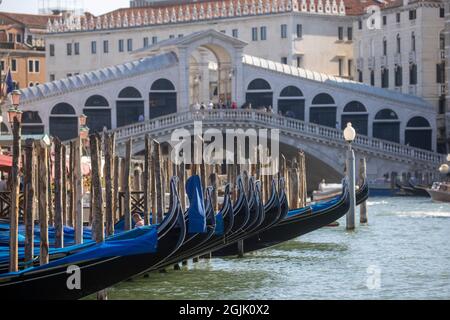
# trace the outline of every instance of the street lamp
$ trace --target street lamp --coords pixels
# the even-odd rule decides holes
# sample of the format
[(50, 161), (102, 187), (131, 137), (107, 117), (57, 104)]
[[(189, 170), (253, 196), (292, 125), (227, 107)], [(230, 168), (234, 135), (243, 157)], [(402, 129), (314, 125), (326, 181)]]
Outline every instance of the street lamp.
[(441, 174), (445, 174), (444, 175), (449, 173), (450, 169), (448, 165), (447, 164), (443, 164), (439, 167), (439, 171)]
[(355, 156), (354, 152), (352, 148), (352, 143), (356, 137), (356, 132), (351, 123), (349, 122), (343, 132), (344, 139), (348, 143), (347, 158), (347, 172), (349, 188), (350, 196), (350, 207), (346, 217), (347, 230), (353, 230), (355, 227), (355, 218), (356, 204), (355, 167)]
[(22, 117), (22, 113), (23, 112), (18, 109), (20, 102), (21, 94), (19, 90), (15, 90), (11, 92), (10, 96), (11, 104), (11, 108), (7, 110), (8, 116), (8, 122), (12, 125), (14, 121), (15, 117), (19, 123), (21, 123)]

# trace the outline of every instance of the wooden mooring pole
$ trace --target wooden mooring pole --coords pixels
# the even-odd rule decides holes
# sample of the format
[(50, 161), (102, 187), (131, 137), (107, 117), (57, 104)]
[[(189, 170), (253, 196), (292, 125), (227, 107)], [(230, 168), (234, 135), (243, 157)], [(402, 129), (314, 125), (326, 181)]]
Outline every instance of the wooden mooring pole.
[(82, 198), (83, 190), (83, 179), (81, 166), (82, 144), (82, 138), (77, 138), (74, 143), (73, 156), (73, 183), (72, 187), (73, 195), (73, 210), (72, 217), (74, 218), (75, 240), (76, 244), (80, 244), (83, 243), (83, 202)]
[(25, 143), (25, 165), (24, 188), (24, 202), (25, 206), (24, 211), (24, 221), (26, 230), (25, 245), (25, 263), (32, 262), (34, 255), (34, 231), (35, 209), (35, 165), (34, 140), (28, 138)]
[(10, 259), (9, 272), (16, 272), (19, 270), (18, 263), (18, 242), (19, 208), (20, 177), (19, 168), (19, 164), (21, 157), (21, 127), (16, 117), (15, 116), (12, 129), (13, 135), (12, 161), (11, 176), (11, 202), (9, 215), (10, 221)]
[(152, 164), (154, 164), (154, 170), (153, 174), (155, 182), (156, 208), (156, 223), (161, 223), (163, 219), (163, 199), (164, 195), (162, 193), (161, 165), (160, 144), (156, 140), (152, 140)]
[(145, 139), (145, 143), (144, 166), (143, 178), (144, 206), (144, 221), (145, 225), (150, 225), (150, 214), (151, 206), (150, 201), (151, 195), (149, 194), (150, 190), (149, 191), (150, 175), (150, 162), (151, 152), (150, 147), (151, 143), (150, 138), (148, 134), (146, 134)]
[(54, 209), (55, 207), (54, 214), (55, 236), (55, 248), (62, 248), (64, 245), (64, 233), (63, 224), (62, 203), (62, 199), (61, 186), (62, 182), (61, 169), (61, 160), (62, 147), (61, 142), (58, 138), (54, 138), (54, 143), (55, 160), (54, 164), (55, 166), (54, 173)]
[[(362, 181), (366, 179), (367, 174), (366, 167), (366, 159), (361, 157), (360, 162), (359, 172), (359, 176), (360, 186)], [(360, 204), (360, 224), (364, 224), (368, 223), (367, 208), (367, 204), (365, 200), (364, 202)]]
[(124, 227), (125, 231), (132, 229), (131, 208), (131, 201), (130, 178), (131, 160), (132, 148), (132, 142), (130, 138), (126, 143), (125, 161), (124, 164), (123, 188), (122, 192), (124, 192)]
[(106, 228), (106, 233), (108, 236), (114, 234), (114, 223), (113, 200), (113, 192), (114, 194), (113, 179), (114, 153), (114, 133), (110, 134), (104, 133), (104, 159), (105, 163), (104, 166), (105, 177), (104, 175), (105, 187), (105, 206)]
[(48, 154), (48, 148), (44, 146), (40, 146), (39, 151), (39, 162), (38, 160), (39, 168), (39, 214), (40, 236), (40, 266), (49, 263), (48, 248), (49, 247), (48, 240), (48, 186), (47, 188), (49, 170), (48, 169), (48, 164), (47, 160)]

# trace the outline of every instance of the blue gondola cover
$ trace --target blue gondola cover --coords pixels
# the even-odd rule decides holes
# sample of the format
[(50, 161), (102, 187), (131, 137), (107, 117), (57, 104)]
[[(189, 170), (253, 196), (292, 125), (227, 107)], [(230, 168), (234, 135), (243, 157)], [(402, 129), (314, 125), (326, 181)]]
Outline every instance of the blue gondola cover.
[(186, 192), (188, 196), (189, 200), (188, 219), (188, 233), (206, 233), (207, 230), (206, 225), (206, 212), (205, 208), (203, 192), (199, 176), (192, 176), (187, 180), (186, 185)]

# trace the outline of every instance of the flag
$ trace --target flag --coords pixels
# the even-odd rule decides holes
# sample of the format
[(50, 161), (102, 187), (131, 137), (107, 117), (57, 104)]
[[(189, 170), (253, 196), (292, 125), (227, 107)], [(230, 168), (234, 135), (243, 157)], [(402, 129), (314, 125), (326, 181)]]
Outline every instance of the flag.
[(6, 78), (5, 82), (7, 87), (7, 94), (11, 93), (15, 88), (11, 73), (11, 71), (9, 68)]

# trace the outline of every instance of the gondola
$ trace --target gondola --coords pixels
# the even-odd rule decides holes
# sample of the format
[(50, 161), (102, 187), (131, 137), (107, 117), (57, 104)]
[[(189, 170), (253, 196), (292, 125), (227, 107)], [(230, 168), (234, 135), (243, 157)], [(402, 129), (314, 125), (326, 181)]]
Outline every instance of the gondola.
[[(249, 238), (244, 241), (244, 248), (245, 252), (249, 252), (273, 246), (286, 241), (291, 240), (327, 225), (337, 220), (347, 213), (349, 206), (349, 196), (347, 184), (345, 181), (344, 184), (343, 193), (339, 197), (332, 200), (303, 208), (287, 211), (287, 198), (283, 194), (280, 196), (282, 216), (285, 217), (272, 227)], [(359, 204), (368, 199), (369, 188), (366, 181), (363, 182), (356, 194), (356, 202)], [(230, 251), (225, 255), (236, 255), (238, 252), (236, 246), (234, 251)]]
[[(0, 275), (0, 296), (6, 299), (19, 299), (34, 300), (39, 299), (46, 300), (79, 299), (134, 276), (145, 272), (177, 250), (182, 244), (185, 238), (186, 230), (185, 220), (180, 205), (174, 179), (172, 179), (170, 186), (171, 191), (170, 210), (160, 225), (138, 228), (107, 239), (104, 243), (96, 244), (88, 249), (77, 252), (60, 259), (55, 260), (46, 265), (31, 268), (15, 273)], [(68, 271), (71, 265), (79, 268), (80, 288), (71, 288), (67, 285), (70, 275)], [(153, 233), (158, 245), (155, 253), (147, 245), (148, 241), (143, 241), (148, 238)], [(99, 257), (100, 250), (105, 250), (105, 256)], [(113, 247), (110, 251), (106, 249)]]

